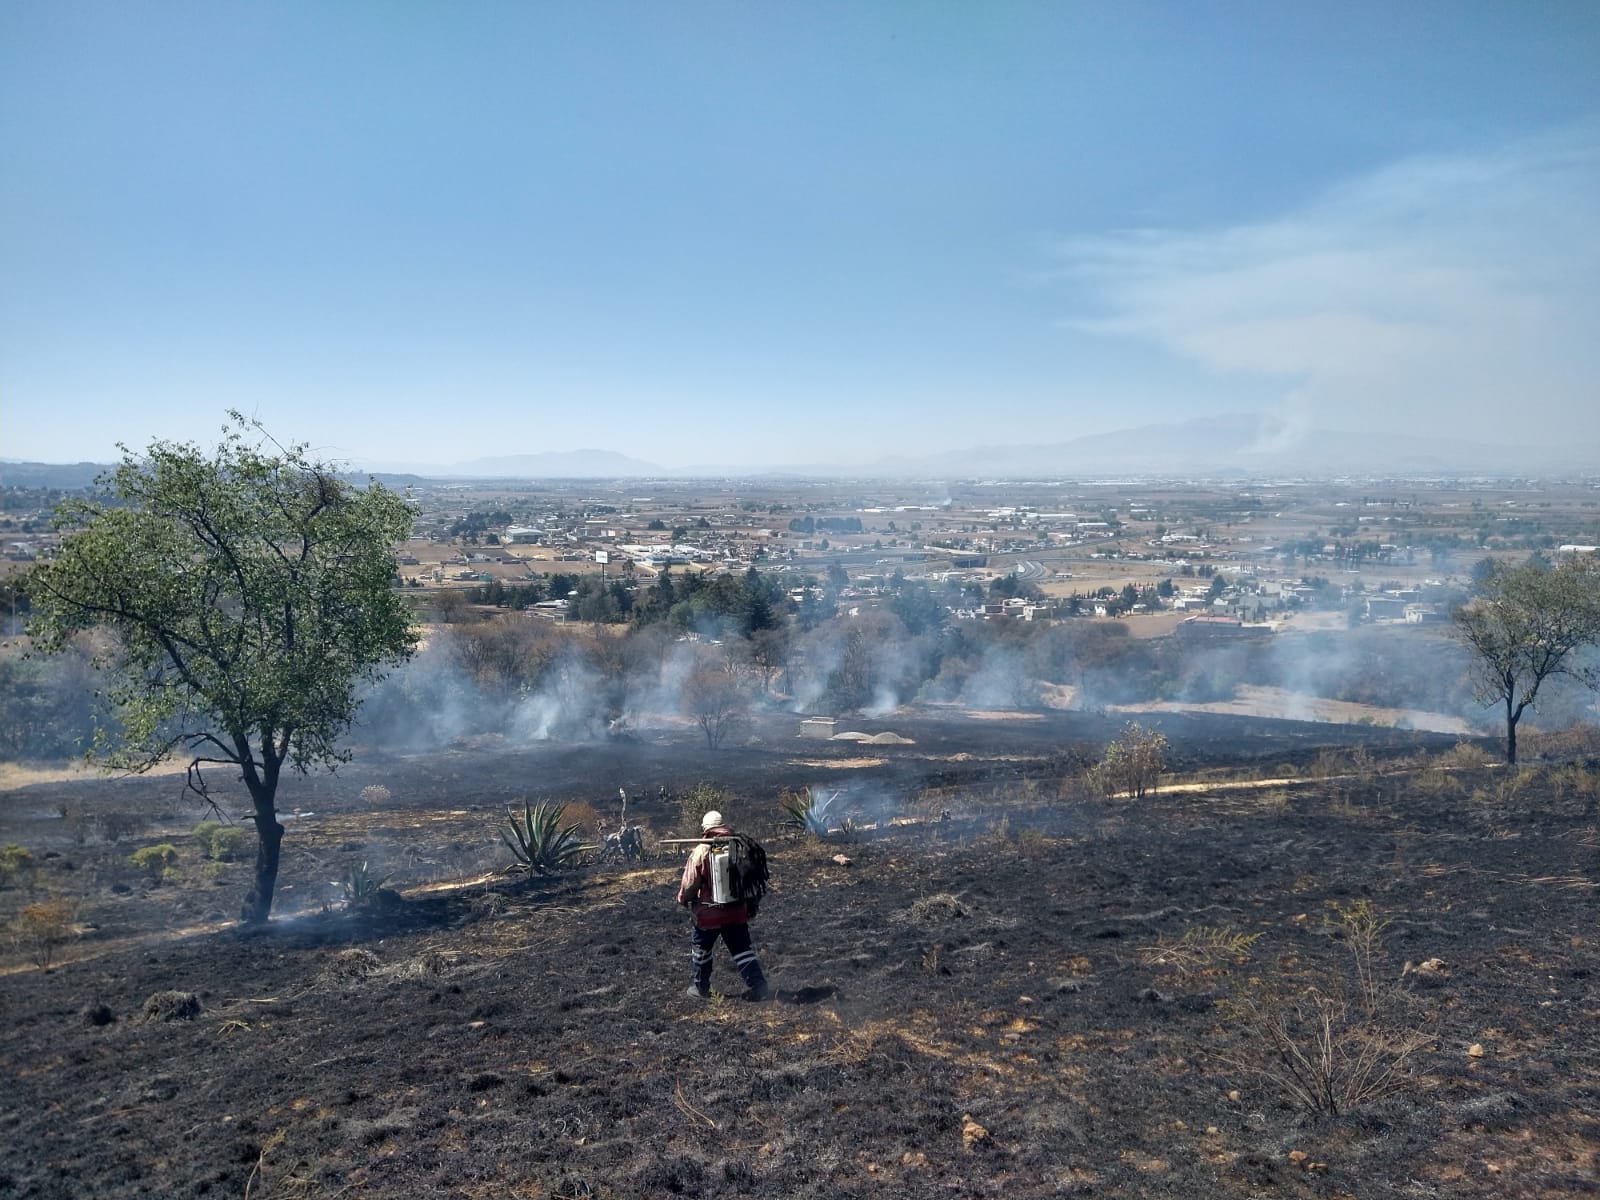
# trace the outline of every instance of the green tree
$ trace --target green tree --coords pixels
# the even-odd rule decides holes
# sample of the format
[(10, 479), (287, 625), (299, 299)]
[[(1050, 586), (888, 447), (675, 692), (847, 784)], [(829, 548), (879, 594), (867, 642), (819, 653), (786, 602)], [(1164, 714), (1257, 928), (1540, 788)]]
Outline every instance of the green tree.
[(1506, 762), (1517, 763), (1517, 726), (1525, 712), (1535, 706), (1541, 686), (1549, 678), (1566, 675), (1590, 687), (1600, 686), (1600, 668), (1579, 660), (1582, 649), (1600, 642), (1600, 557), (1586, 555), (1552, 567), (1537, 558), (1516, 567), (1497, 562), (1480, 564), (1481, 576), (1475, 597), (1452, 614), (1452, 634), (1475, 655), (1474, 690), (1483, 702), (1503, 705), (1506, 729)]
[(188, 786), (210, 801), (202, 768), (211, 763), (237, 767), (250, 796), (258, 841), (253, 887), (243, 904), (242, 919), (257, 924), (269, 917), (284, 830), (275, 813), (282, 767), (302, 772), (349, 759), (338, 744), (358, 710), (357, 687), (411, 654), (416, 639), (405, 600), (395, 588), (394, 544), (410, 533), (413, 515), (400, 497), (375, 482), (359, 489), (342, 481), (328, 465), (307, 459), (305, 446), (280, 447), (236, 412), (212, 458), (191, 444), (156, 441), (142, 459), (123, 448), (123, 462), (101, 479), (99, 493), (66, 501), (57, 511), (64, 536), (58, 557), (31, 572), (32, 633), (46, 652), (60, 651), (81, 631), (101, 627), (113, 633), (114, 649), (102, 657), (112, 680), (107, 694), (122, 723), (95, 748), (106, 764), (138, 773), (176, 754), (188, 756)]
[(912, 584), (904, 584), (888, 604), (888, 608), (904, 625), (908, 633), (914, 636), (926, 632), (939, 633), (947, 623), (948, 611), (925, 583)]

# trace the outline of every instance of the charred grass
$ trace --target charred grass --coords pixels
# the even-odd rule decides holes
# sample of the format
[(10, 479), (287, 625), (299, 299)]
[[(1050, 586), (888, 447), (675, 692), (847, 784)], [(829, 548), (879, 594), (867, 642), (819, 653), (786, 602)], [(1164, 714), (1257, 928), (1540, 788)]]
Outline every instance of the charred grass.
[[(395, 910), (361, 917), (314, 910), (262, 933), (170, 931), (222, 889), (199, 876), (128, 892), (118, 938), (93, 929), (48, 973), (15, 954), (0, 984), (8, 1086), (0, 1106), (0, 1192), (21, 1197), (632, 1196), (1593, 1196), (1600, 1149), (1600, 999), (1595, 972), (1599, 835), (1587, 782), (1566, 765), (1517, 779), (1482, 763), (1449, 768), (1452, 787), (1424, 777), (1438, 762), (1338, 771), (1256, 787), (1205, 786), (1110, 803), (1063, 786), (1060, 763), (1043, 762), (1023, 789), (993, 778), (922, 775), (896, 792), (907, 824), (873, 823), (841, 842), (772, 834), (774, 889), (752, 929), (779, 1001), (688, 1001), (686, 926), (672, 902), (675, 860), (408, 894)], [(1294, 1038), (1315, 1035), (1316, 996), (1351, 1005), (1336, 1032), (1350, 1055), (1385, 1037), (1410, 1045), (1384, 1090), (1329, 1110), (1285, 1087), (1268, 1020)], [(324, 838), (301, 838), (320, 869), (386, 821), (414, 842), (419, 878), (476, 851), (472, 832), (497, 806), (458, 789), (447, 806), (339, 814)], [(793, 779), (740, 778), (746, 825)], [(147, 1017), (146, 1001), (165, 993), (193, 995), (199, 1009), (173, 1019)], [(1363, 976), (1349, 913), (1365, 911), (1377, 924)], [(78, 846), (76, 872), (39, 865), (74, 881), (115, 875)], [(714, 987), (735, 978), (719, 948)]]

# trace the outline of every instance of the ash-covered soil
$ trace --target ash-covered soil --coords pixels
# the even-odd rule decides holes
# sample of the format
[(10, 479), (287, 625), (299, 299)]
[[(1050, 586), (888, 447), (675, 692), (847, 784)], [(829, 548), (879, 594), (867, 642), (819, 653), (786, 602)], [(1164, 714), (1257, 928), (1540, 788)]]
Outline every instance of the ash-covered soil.
[[(601, 1196), (1588, 1196), (1600, 1189), (1597, 764), (1448, 770), (1414, 756), (1450, 744), (1409, 734), (1219, 719), (1165, 722), (1183, 768), (1302, 775), (1335, 741), (1372, 743), (1348, 775), (1255, 787), (1218, 782), (1131, 800), (1088, 799), (1073, 778), (1114, 729), (1087, 717), (973, 722), (924, 715), (859, 726), (913, 738), (911, 746), (797, 741), (778, 725), (715, 755), (682, 736), (590, 747), (469, 747), (427, 757), (370, 758), (340, 776), (287, 783), (283, 911), (306, 911), (257, 934), (208, 927), (238, 903), (246, 867), (197, 861), (181, 833), (202, 816), (171, 779), (37, 786), (6, 794), (0, 838), (58, 854), (0, 893), (5, 915), (47, 887), (76, 896), (83, 932), (48, 973), (12, 953), (0, 982), (0, 1194), (24, 1197)], [(497, 816), (518, 797), (588, 800), (606, 815), (620, 785), (658, 837), (679, 819), (672, 798), (699, 780), (729, 789), (733, 818), (767, 837), (775, 886), (752, 930), (779, 1000), (688, 1000), (687, 920), (672, 902), (679, 859), (428, 889), (507, 859), (493, 849)], [(1347, 914), (1364, 902), (1386, 924), (1375, 950), (1378, 1019), (1345, 1035), (1340, 1054), (1416, 1041), (1393, 1071), (1394, 1093), (1332, 1115), (1291, 1100), (1257, 1012), (1286, 1012), (1312, 988), (1362, 1006)], [(809, 840), (773, 830), (778, 790), (806, 784), (854, 788), (865, 827), (851, 839)], [(392, 869), (404, 898), (372, 918), (322, 910), (331, 880), (356, 860)], [(183, 850), (174, 878), (152, 883), (126, 864), (133, 849), (166, 840)], [(157, 813), (138, 831), (105, 827), (105, 812)], [(735, 981), (724, 957), (715, 984)]]

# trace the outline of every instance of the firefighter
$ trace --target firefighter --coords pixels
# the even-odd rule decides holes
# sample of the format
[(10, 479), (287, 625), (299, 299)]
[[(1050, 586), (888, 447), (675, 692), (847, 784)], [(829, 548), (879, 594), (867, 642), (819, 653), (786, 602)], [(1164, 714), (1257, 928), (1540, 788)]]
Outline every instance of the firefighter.
[(703, 841), (696, 845), (685, 866), (677, 896), (678, 902), (692, 910), (696, 923), (691, 931), (693, 978), (686, 995), (703, 1000), (711, 995), (710, 981), (713, 969), (713, 950), (718, 937), (722, 937), (747, 989), (747, 999), (759, 1001), (769, 999), (771, 992), (752, 944), (748, 923), (750, 914), (747, 904), (739, 897), (722, 904), (712, 903), (711, 859), (714, 839), (733, 837), (733, 832), (719, 811), (709, 811), (702, 817), (701, 825)]

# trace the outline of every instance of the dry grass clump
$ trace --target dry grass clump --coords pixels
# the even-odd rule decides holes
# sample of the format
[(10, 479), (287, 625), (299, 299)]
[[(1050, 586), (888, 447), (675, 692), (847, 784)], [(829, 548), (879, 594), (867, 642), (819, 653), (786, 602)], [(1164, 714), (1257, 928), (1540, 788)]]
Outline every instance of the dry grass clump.
[(415, 956), (387, 965), (372, 951), (357, 946), (337, 951), (323, 966), (319, 978), (323, 984), (337, 986), (376, 980), (382, 982), (411, 982), (434, 979), (443, 976), (459, 965), (465, 956), (458, 952), (430, 948)]
[(389, 804), (392, 799), (392, 794), (389, 788), (382, 785), (366, 785), (359, 794), (359, 799), (362, 804), (368, 807), (380, 807)]
[(168, 990), (155, 993), (146, 999), (142, 1007), (142, 1019), (147, 1022), (169, 1022), (177, 1020), (191, 1020), (197, 1017), (203, 1009), (197, 994), (178, 990)]
[(383, 964), (376, 954), (364, 948), (350, 947), (338, 951), (323, 968), (321, 975), (324, 982), (339, 983), (363, 980), (381, 972)]
[(1550, 759), (1595, 758), (1600, 757), (1600, 725), (1579, 723), (1562, 730), (1546, 732), (1530, 731), (1522, 735), (1520, 742), (1522, 751), (1528, 756)]
[(1582, 762), (1575, 762), (1551, 772), (1551, 789), (1558, 798), (1584, 801), (1587, 811), (1592, 814), (1600, 804), (1600, 771), (1592, 770)]
[(423, 953), (396, 964), (384, 972), (385, 976), (393, 979), (414, 981), (442, 976), (459, 964), (463, 957), (460, 953), (429, 949)]
[(565, 820), (576, 827), (581, 837), (588, 841), (597, 837), (601, 819), (594, 807), (586, 802), (568, 802), (565, 807)]
[(1230, 966), (1246, 963), (1260, 934), (1245, 934), (1226, 926), (1195, 926), (1185, 931), (1181, 937), (1163, 939), (1140, 951), (1146, 966), (1167, 966), (1182, 975), (1218, 973)]
[(1462, 795), (1466, 792), (1466, 787), (1459, 778), (1448, 769), (1441, 766), (1431, 766), (1415, 774), (1411, 782), (1412, 788), (1418, 793), (1437, 798)]
[(1530, 798), (1542, 795), (1544, 791), (1536, 786), (1543, 774), (1538, 767), (1525, 766), (1509, 767), (1495, 773), (1485, 785), (1474, 788), (1470, 798), (1473, 803), (1494, 810), (1518, 809)]
[(1439, 766), (1452, 770), (1478, 770), (1489, 766), (1494, 760), (1483, 748), (1472, 742), (1460, 741), (1450, 750), (1439, 755), (1436, 760)]
[(967, 918), (971, 911), (956, 897), (948, 893), (940, 893), (919, 898), (909, 908), (899, 915), (899, 919), (907, 923), (919, 925), (936, 925)]

